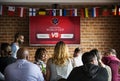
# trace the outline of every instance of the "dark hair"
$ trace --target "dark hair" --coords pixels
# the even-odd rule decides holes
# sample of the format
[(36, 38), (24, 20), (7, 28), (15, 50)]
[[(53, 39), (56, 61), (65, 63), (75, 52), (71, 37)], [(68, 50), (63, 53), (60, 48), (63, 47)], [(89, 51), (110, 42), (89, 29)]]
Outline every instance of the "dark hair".
[(18, 33), (16, 33), (14, 37), (14, 41), (17, 41), (17, 38), (20, 36), (24, 36), (22, 34)]
[(81, 51), (80, 48), (76, 48), (74, 51), (75, 53), (79, 53), (77, 52)]
[(8, 43), (1, 43), (1, 50), (4, 50), (4, 52), (9, 45), (10, 47), (10, 44)]
[(90, 64), (88, 63), (92, 62), (96, 55), (89, 52), (85, 52), (82, 56), (82, 60), (83, 64)]
[[(11, 45), (8, 43), (1, 43), (1, 51), (7, 51), (6, 50), (6, 48)], [(2, 52), (1, 52), (1, 56), (3, 56)]]
[(74, 57), (78, 56), (76, 54), (82, 50), (78, 47), (79, 48), (75, 48), (73, 57)]
[(96, 49), (93, 49), (89, 52), (95, 54), (97, 56), (97, 60), (100, 60), (100, 57), (98, 49), (94, 48)]
[(38, 59), (42, 59), (42, 55), (46, 52), (46, 49), (44, 48), (39, 48), (36, 50), (35, 57), (35, 61), (38, 61)]

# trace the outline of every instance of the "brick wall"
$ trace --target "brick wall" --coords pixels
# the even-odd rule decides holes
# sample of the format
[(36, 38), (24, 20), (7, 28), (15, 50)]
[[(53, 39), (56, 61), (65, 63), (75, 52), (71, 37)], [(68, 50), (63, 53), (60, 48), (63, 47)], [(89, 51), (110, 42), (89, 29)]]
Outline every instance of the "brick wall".
[[(81, 30), (81, 36), (80, 41), (81, 39), (81, 43), (82, 44), (78, 45), (69, 46), (70, 54), (73, 54), (74, 49), (79, 46), (82, 47), (83, 51), (83, 52), (88, 51), (94, 48), (96, 48), (100, 50), (100, 51), (104, 51), (108, 48), (115, 48), (117, 50), (118, 54), (118, 57), (120, 53), (120, 28), (120, 16), (112, 16), (104, 17), (100, 16), (96, 18), (91, 17), (87, 18), (80, 18)], [(45, 47), (48, 51), (48, 57), (50, 57), (53, 53), (54, 46), (43, 46), (33, 47), (29, 46), (29, 17), (27, 16), (23, 18), (21, 18), (15, 15), (14, 17), (9, 17), (7, 14), (7, 9), (4, 16), (0, 16), (0, 43), (2, 42), (6, 42), (10, 43), (13, 42), (14, 38), (14, 34), (17, 32), (21, 32), (25, 37), (24, 47), (28, 47), (30, 51), (30, 61), (34, 61), (34, 55), (37, 48), (41, 47)], [(71, 6), (63, 6), (63, 8), (71, 8)], [(43, 6), (43, 8), (48, 8), (48, 6)], [(76, 6), (79, 8), (82, 6)]]

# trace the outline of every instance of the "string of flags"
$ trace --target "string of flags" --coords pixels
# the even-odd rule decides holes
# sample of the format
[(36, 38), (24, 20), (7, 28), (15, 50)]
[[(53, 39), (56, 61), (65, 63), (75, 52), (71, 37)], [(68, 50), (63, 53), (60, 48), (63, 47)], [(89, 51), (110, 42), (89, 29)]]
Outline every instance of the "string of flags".
[(86, 8), (82, 8), (78, 9), (79, 8), (64, 9), (42, 9), (34, 8), (20, 7), (10, 6), (6, 6), (0, 5), (0, 16), (3, 16), (5, 12), (6, 12), (8, 16), (14, 16), (16, 15), (20, 17), (24, 17), (28, 15), (26, 14), (29, 13), (29, 16), (43, 15), (54, 16), (79, 16), (83, 18), (93, 17), (97, 17), (101, 15), (104, 16), (112, 16), (110, 15), (116, 16), (120, 16), (120, 5), (113, 5), (110, 7), (105, 6), (99, 7)]

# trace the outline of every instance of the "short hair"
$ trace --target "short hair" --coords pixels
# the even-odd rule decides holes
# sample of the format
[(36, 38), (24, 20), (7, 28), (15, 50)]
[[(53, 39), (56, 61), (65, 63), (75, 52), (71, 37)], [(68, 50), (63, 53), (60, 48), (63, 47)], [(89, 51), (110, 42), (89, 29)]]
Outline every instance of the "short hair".
[(85, 52), (82, 56), (82, 60), (83, 64), (87, 64), (91, 63), (96, 56), (95, 54), (89, 52)]
[(38, 59), (42, 59), (42, 55), (46, 52), (46, 49), (44, 48), (38, 48), (35, 53), (35, 61), (38, 61)]
[(10, 44), (8, 43), (1, 43), (1, 50), (4, 50), (4, 52), (9, 45), (10, 47)]
[(81, 51), (81, 49), (79, 47), (77, 48), (75, 48), (73, 57), (74, 57), (78, 56), (75, 54)]
[(117, 53), (115, 49), (111, 49), (111, 48), (107, 50), (107, 53), (112, 53), (113, 55), (117, 55)]
[(82, 50), (80, 49), (79, 47), (75, 49), (74, 52), (77, 53)]
[(1, 47), (0, 45), (1, 49), (0, 47), (1, 51), (1, 56), (3, 56), (3, 55), (2, 51), (6, 51), (7, 47), (11, 45), (8, 43), (1, 43)]
[(100, 58), (99, 52), (98, 49), (95, 48), (91, 50), (90, 53), (92, 53), (96, 55), (97, 56), (97, 60), (101, 59)]
[[(17, 52), (17, 59), (26, 59), (27, 56), (29, 56), (29, 50), (26, 48), (19, 48)], [(27, 50), (28, 53), (26, 53)]]
[(16, 33), (14, 37), (14, 41), (16, 41), (19, 36), (24, 36), (20, 33)]

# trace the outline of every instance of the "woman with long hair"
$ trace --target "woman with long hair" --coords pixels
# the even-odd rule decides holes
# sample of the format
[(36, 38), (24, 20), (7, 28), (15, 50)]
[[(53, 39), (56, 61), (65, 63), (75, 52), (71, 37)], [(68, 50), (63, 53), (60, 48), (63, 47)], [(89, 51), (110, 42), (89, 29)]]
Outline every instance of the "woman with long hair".
[(56, 47), (55, 45), (53, 57), (48, 60), (47, 65), (47, 69), (46, 73), (47, 71), (46, 75), (47, 81), (57, 81), (62, 78), (65, 78), (66, 79), (70, 73), (73, 68), (72, 64), (68, 50), (68, 48), (66, 44), (62, 41), (58, 41), (60, 42), (57, 42)]

